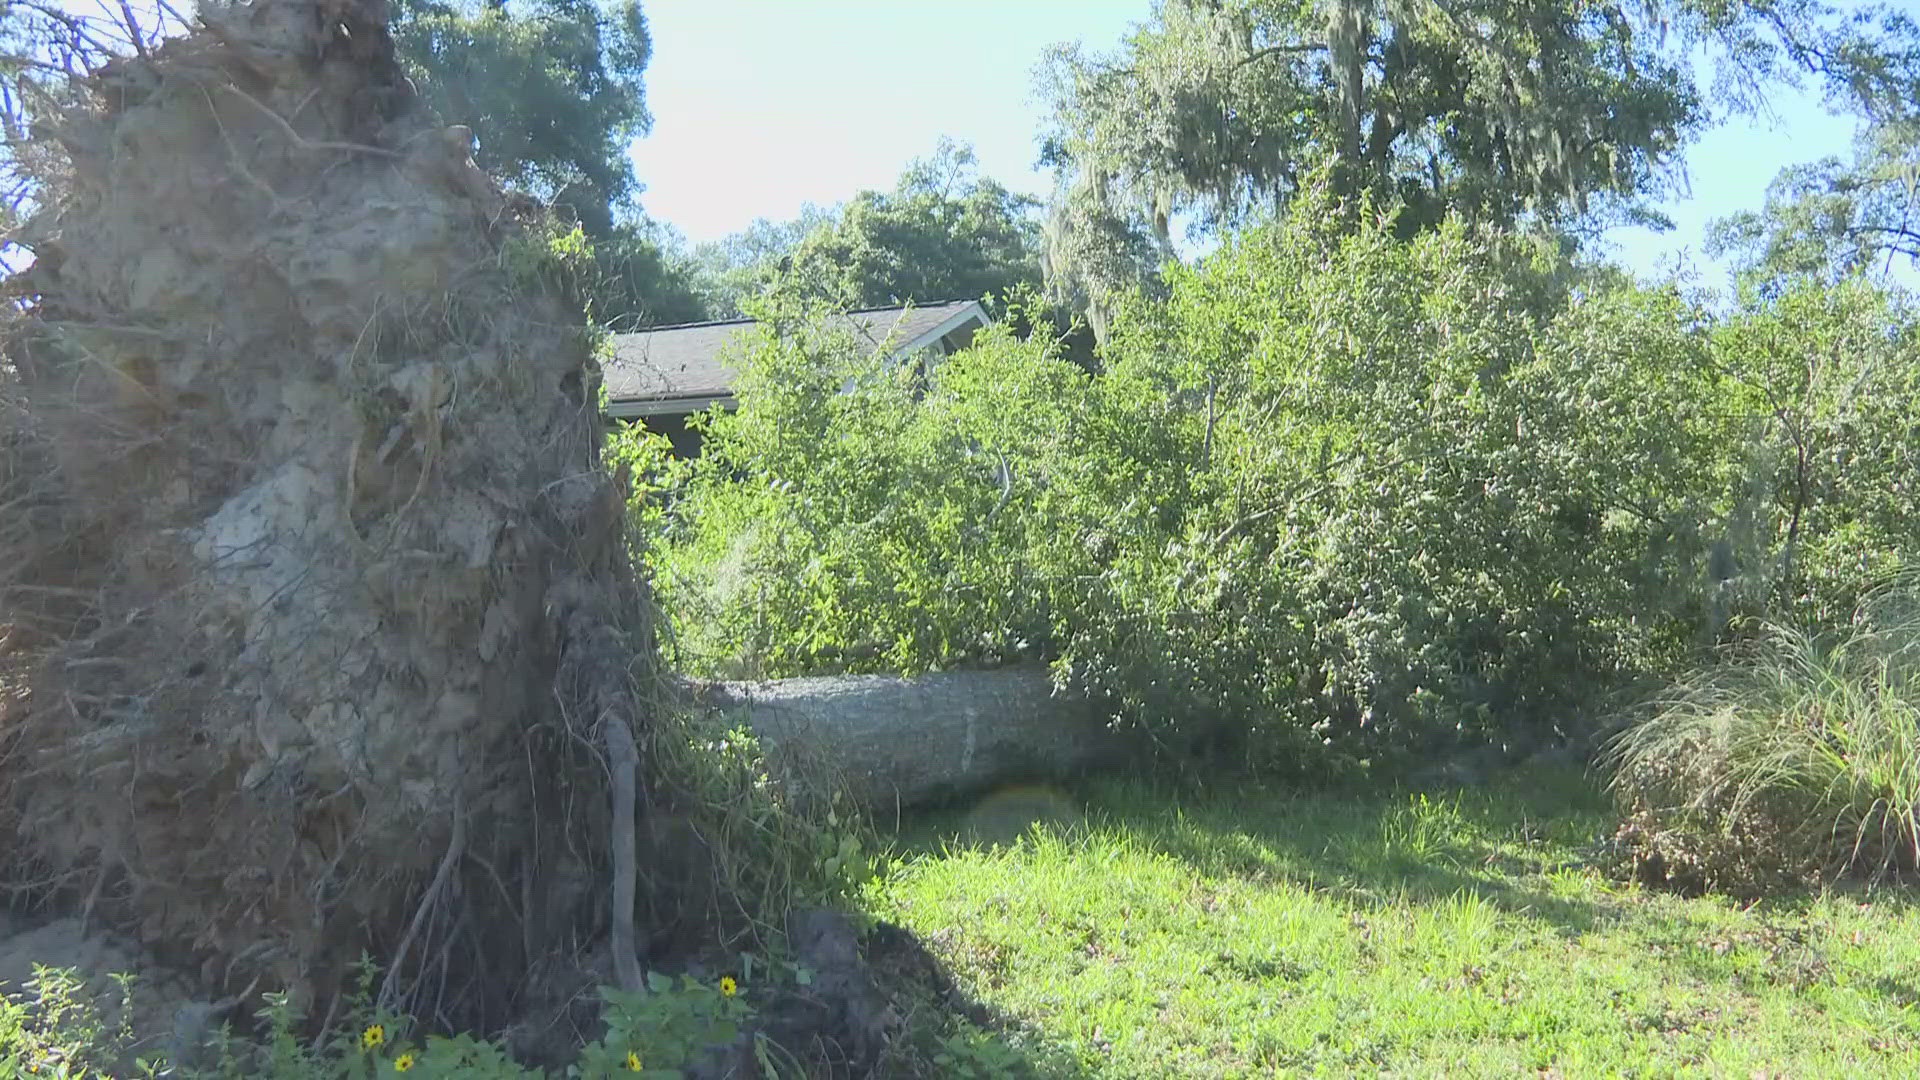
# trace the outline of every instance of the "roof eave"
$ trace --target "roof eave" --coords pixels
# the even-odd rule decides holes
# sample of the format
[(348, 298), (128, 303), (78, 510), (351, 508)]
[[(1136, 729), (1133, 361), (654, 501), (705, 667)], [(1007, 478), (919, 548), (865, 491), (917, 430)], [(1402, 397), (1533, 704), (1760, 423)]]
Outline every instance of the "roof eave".
[(990, 322), (980, 301), (970, 301), (942, 322), (890, 351), (894, 356), (908, 356), (935, 343), (971, 320), (978, 320), (983, 328)]
[(733, 406), (737, 397), (731, 392), (663, 398), (650, 397), (610, 399), (607, 414), (619, 420), (631, 420), (662, 416), (691, 414), (717, 406)]

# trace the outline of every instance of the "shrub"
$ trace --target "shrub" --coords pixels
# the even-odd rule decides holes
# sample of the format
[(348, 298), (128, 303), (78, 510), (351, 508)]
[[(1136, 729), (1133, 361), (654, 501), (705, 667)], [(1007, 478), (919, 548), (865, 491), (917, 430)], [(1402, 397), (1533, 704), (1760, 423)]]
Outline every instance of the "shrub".
[(1062, 361), (1047, 344), (996, 329), (925, 378), (866, 370), (861, 349), (777, 304), (743, 363), (739, 412), (710, 420), (708, 455), (680, 478), (653, 557), (683, 664), (702, 674), (779, 676), (827, 671), (906, 671), (1031, 655), (1051, 660), (1060, 678), (1110, 697), (1120, 715), (1172, 746), (1230, 750), (1263, 767), (1421, 756), (1448, 742), (1534, 742), (1565, 732), (1619, 693), (1671, 676), (1780, 606), (1831, 623), (1920, 531), (1911, 457), (1920, 425), (1910, 312), (1864, 284), (1795, 293), (1754, 309), (1717, 314), (1672, 287), (1646, 288), (1572, 261), (1553, 244), (1453, 223), (1408, 242), (1303, 195), (1287, 219), (1238, 235), (1197, 268), (1169, 268), (1165, 297), (1122, 305), (1097, 374)]
[(1665, 661), (1690, 614), (1666, 585), (1688, 553), (1686, 538), (1661, 546), (1697, 491), (1710, 486), (1715, 380), (1673, 294), (1610, 288), (1575, 297), (1582, 274), (1547, 246), (1454, 225), (1405, 244), (1378, 228), (1337, 235), (1308, 213), (1245, 237), (1196, 270), (1172, 274), (1170, 300), (1122, 316), (1107, 381), (1140, 385), (1182, 444), (1157, 467), (1187, 475), (1160, 536), (1125, 553), (1111, 591), (1082, 616), (1069, 652), (1127, 694), (1139, 714), (1186, 727), (1217, 715), (1244, 729), (1247, 753), (1269, 763), (1315, 745), (1370, 757), (1459, 739), (1488, 740), (1564, 723), (1631, 673)]
[(1087, 376), (1037, 340), (1017, 340), (1003, 325), (981, 333), (973, 348), (943, 364), (931, 386), (910, 370), (879, 371), (849, 333), (794, 310), (762, 310), (762, 334), (740, 360), (739, 412), (710, 419), (703, 457), (687, 475), (663, 469), (647, 507), (668, 506), (652, 556), (663, 606), (674, 613), (670, 655), (699, 673), (773, 677), (819, 671), (925, 670), (963, 656), (998, 658), (1035, 654), (1050, 636), (1064, 571), (1058, 541), (1074, 529), (1058, 515), (1079, 506), (1072, 476), (1093, 464), (1071, 454)]
[(1877, 878), (1912, 874), (1920, 865), (1920, 609), (1911, 585), (1877, 596), (1851, 631), (1822, 634), (1775, 623), (1737, 659), (1686, 679), (1613, 740), (1605, 754), (1624, 816), (1618, 847), (1642, 877), (1680, 887), (1756, 891), (1785, 880), (1805, 880), (1851, 872)]
[[(20, 993), (0, 997), (0, 1065), (11, 1075), (83, 1076), (89, 1066), (135, 1061), (132, 1052), (135, 1034), (131, 1029), (133, 982), (128, 976), (114, 975), (118, 1002), (108, 1002), (106, 1009), (76, 971), (35, 965), (34, 975)], [(118, 1014), (119, 1023), (110, 1029), (102, 1014), (108, 1011)], [(144, 1064), (137, 1064), (143, 1074), (153, 1071)]]
[(1729, 432), (1739, 488), (1729, 514), (1730, 534), (1740, 537), (1740, 572), (1750, 583), (1749, 592), (1794, 619), (1827, 629), (1845, 624), (1869, 588), (1920, 555), (1920, 369), (1912, 360), (1920, 343), (1920, 327), (1904, 297), (1855, 278), (1832, 287), (1805, 286), (1722, 319), (1710, 328), (1710, 361), (1725, 374), (1726, 393), (1718, 408), (1739, 421)]

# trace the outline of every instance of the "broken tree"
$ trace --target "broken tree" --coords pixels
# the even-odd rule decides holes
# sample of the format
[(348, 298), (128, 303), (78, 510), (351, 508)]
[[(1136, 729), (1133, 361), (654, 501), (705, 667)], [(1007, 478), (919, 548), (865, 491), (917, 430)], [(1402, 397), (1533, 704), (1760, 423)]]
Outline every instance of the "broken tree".
[(919, 805), (1015, 782), (1058, 779), (1117, 765), (1125, 759), (1126, 741), (1108, 725), (1096, 699), (1056, 689), (1044, 667), (1019, 667), (934, 673), (912, 678), (873, 675), (808, 677), (757, 683), (724, 683), (709, 691), (712, 702), (749, 725), (786, 776), (795, 783), (827, 783), (866, 807), (881, 809)]
[(135, 929), (148, 945), (198, 960), (214, 992), (283, 986), (324, 1016), (363, 949), (387, 966), (383, 1003), (466, 1025), (500, 1020), (535, 958), (610, 930), (620, 980), (633, 984), (634, 808), (645, 741), (637, 694), (653, 677), (643, 590), (624, 553), (620, 486), (602, 468), (593, 339), (569, 290), (569, 245), (532, 202), (501, 192), (472, 162), (466, 129), (442, 127), (418, 105), (393, 56), (383, 0), (258, 0), (205, 7), (188, 34), (86, 73), (37, 116), (39, 207), (15, 237), (36, 259), (12, 284), (21, 303), (7, 335), (0, 612), (25, 697), (7, 708), (0, 776), (16, 880), (82, 901), (91, 917)]

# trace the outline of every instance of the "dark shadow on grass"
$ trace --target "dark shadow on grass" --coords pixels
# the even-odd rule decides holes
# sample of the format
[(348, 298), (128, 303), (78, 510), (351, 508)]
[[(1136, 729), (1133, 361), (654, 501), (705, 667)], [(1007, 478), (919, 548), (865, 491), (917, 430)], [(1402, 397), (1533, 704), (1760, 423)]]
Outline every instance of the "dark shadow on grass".
[[(1624, 908), (1603, 898), (1574, 899), (1552, 892), (1544, 877), (1555, 868), (1578, 865), (1578, 850), (1605, 829), (1605, 802), (1592, 784), (1573, 770), (1546, 775), (1515, 772), (1481, 788), (1304, 794), (1280, 798), (1254, 791), (1223, 794), (1184, 811), (1178, 824), (1117, 809), (1110, 820), (1206, 874), (1277, 875), (1370, 905), (1444, 900), (1462, 893), (1476, 894), (1506, 912), (1543, 920), (1571, 937), (1620, 916)], [(1229, 851), (1260, 855), (1254, 859), (1223, 857)]]
[[(1092, 782), (1074, 791), (1086, 808), (1085, 828), (1124, 835), (1205, 875), (1300, 884), (1368, 906), (1443, 900), (1464, 892), (1476, 894), (1508, 912), (1545, 920), (1566, 935), (1578, 935), (1622, 914), (1624, 907), (1601, 898), (1576, 900), (1550, 892), (1543, 876), (1555, 867), (1576, 864), (1578, 850), (1607, 829), (1605, 796), (1576, 770), (1516, 772), (1482, 788), (1426, 791), (1378, 788), (1370, 791), (1289, 791), (1249, 781), (1224, 781), (1202, 797), (1137, 780)], [(911, 820), (897, 840), (899, 851), (929, 854), (969, 845), (967, 808), (950, 806)]]
[(1876, 990), (1884, 997), (1906, 1011), (1920, 1010), (1920, 988), (1911, 982), (1887, 977), (1878, 977), (1872, 982)]
[(1067, 1049), (1050, 1044), (1038, 1031), (998, 1013), (968, 995), (944, 963), (909, 930), (881, 921), (868, 932), (863, 951), (876, 983), (903, 1018), (903, 1034), (874, 1075), (932, 1078), (965, 1075), (1066, 1080), (1090, 1075)]

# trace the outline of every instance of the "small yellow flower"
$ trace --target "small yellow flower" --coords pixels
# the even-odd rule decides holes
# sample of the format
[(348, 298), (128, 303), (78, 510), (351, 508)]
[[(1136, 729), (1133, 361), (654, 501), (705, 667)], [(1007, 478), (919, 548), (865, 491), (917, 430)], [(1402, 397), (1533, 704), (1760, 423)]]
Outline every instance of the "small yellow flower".
[(377, 1023), (368, 1026), (363, 1032), (360, 1039), (363, 1049), (371, 1051), (381, 1047), (386, 1042), (386, 1033), (383, 1025)]
[(626, 1055), (624, 1064), (627, 1071), (638, 1073), (642, 1070), (642, 1066), (641, 1059), (637, 1051), (630, 1050)]
[(736, 979), (730, 975), (723, 975), (719, 981), (719, 989), (723, 996), (730, 998), (736, 995), (738, 991), (738, 985)]
[(407, 1051), (398, 1055), (393, 1062), (394, 1069), (399, 1072), (404, 1072), (409, 1070), (415, 1065), (416, 1057), (412, 1051)]

